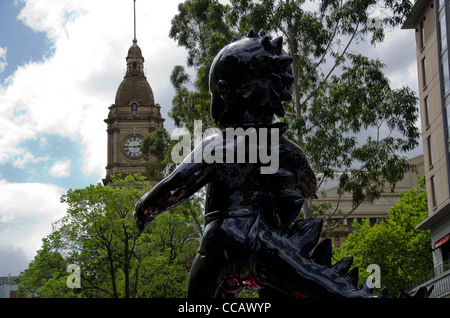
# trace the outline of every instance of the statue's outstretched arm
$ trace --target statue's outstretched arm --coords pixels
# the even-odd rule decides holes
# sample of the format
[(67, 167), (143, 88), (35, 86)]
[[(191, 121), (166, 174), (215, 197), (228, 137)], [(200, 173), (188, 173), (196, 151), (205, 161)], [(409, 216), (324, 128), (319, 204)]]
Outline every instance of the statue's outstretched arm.
[[(135, 209), (135, 215), (136, 223), (140, 231), (143, 231), (146, 225), (150, 222), (158, 215), (178, 205), (188, 198), (204, 186), (211, 181), (215, 167), (215, 164), (208, 164), (203, 161), (195, 164), (194, 160), (185, 160), (168, 176), (157, 184), (148, 192), (141, 197), (136, 204)], [(193, 159), (193, 151), (189, 156)]]

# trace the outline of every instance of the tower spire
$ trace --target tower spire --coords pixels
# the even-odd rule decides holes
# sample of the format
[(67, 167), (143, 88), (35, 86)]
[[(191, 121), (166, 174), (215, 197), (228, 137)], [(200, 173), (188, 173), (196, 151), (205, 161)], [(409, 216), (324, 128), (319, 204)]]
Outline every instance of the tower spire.
[(137, 45), (136, 32), (136, 7), (135, 3), (136, 5), (136, 0), (134, 0), (134, 34), (133, 45), (135, 46)]

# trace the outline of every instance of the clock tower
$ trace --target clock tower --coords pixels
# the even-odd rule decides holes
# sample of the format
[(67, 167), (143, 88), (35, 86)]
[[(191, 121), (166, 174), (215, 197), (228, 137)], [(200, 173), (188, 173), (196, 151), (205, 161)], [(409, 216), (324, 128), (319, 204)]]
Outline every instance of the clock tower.
[(144, 72), (144, 59), (140, 48), (137, 44), (136, 35), (135, 35), (132, 46), (128, 49), (128, 54), (126, 58), (126, 73), (117, 91), (115, 98), (115, 103), (110, 106), (108, 117), (105, 121), (107, 125), (107, 157), (106, 176), (103, 180), (104, 185), (109, 184), (111, 175), (116, 174), (120, 174), (124, 175), (138, 173), (146, 176), (146, 162), (142, 157), (140, 146), (141, 142), (145, 136), (151, 134), (158, 128), (163, 128), (163, 119), (160, 112), (160, 105), (155, 103), (152, 89), (148, 82)]

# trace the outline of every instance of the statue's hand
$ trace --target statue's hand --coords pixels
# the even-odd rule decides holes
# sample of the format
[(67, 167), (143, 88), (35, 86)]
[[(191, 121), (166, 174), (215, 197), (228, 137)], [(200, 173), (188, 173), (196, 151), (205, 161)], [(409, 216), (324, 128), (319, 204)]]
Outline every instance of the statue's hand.
[(136, 211), (135, 209), (134, 217), (136, 221), (136, 225), (138, 228), (141, 233), (145, 228), (156, 216), (152, 211), (151, 207), (149, 206), (144, 208), (139, 202), (136, 206)]

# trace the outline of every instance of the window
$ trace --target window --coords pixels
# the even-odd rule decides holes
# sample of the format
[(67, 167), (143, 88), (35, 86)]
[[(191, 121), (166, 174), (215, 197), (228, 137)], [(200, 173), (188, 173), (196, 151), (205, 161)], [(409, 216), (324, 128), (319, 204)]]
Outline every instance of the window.
[(433, 164), (433, 158), (432, 149), (431, 136), (428, 136), (427, 139), (428, 158), (429, 160), (429, 166), (430, 168)]
[(424, 107), (425, 123), (425, 124), (427, 128), (430, 124), (429, 109), (429, 107), (428, 96), (427, 95), (424, 99)]
[(440, 15), (440, 19), (439, 17), (440, 23), (440, 37), (441, 53), (445, 52), (445, 51), (447, 48), (446, 24), (445, 11), (443, 10)]
[(449, 66), (448, 59), (448, 55), (446, 54), (444, 54), (442, 58), (443, 58), (442, 65), (443, 83), (444, 94), (446, 94), (450, 88)]
[(447, 98), (445, 98), (445, 109), (447, 121), (447, 132), (448, 140), (447, 140), (450, 144), (450, 96), (447, 96)]
[(431, 195), (431, 201), (433, 209), (437, 204), (436, 200), (435, 185), (435, 183), (434, 176), (433, 175), (430, 179)]
[(334, 246), (339, 247), (341, 246), (340, 241), (340, 240), (339, 236), (335, 236), (334, 239)]
[(422, 76), (423, 84), (423, 88), (425, 88), (427, 84), (427, 78), (426, 65), (426, 61), (425, 56), (422, 60), (421, 65), (422, 63)]
[(370, 218), (369, 221), (371, 226), (375, 226), (373, 225), (378, 224), (382, 222), (383, 222), (384, 219), (382, 218)]
[(424, 22), (423, 19), (420, 23), (420, 35), (419, 33), (420, 39), (420, 48), (423, 48), (425, 45), (425, 33), (424, 26)]
[(135, 103), (132, 104), (132, 108), (131, 110), (132, 116), (137, 116), (137, 104)]

